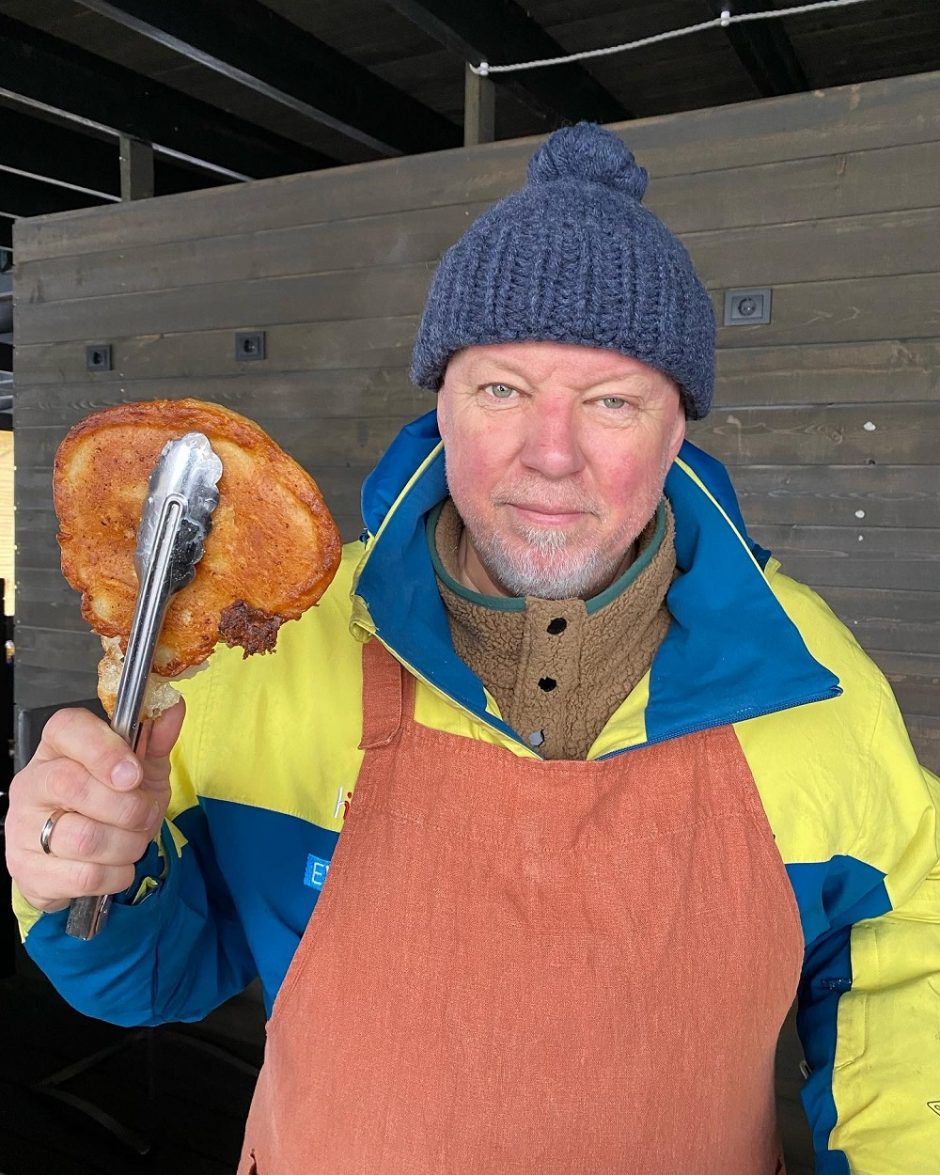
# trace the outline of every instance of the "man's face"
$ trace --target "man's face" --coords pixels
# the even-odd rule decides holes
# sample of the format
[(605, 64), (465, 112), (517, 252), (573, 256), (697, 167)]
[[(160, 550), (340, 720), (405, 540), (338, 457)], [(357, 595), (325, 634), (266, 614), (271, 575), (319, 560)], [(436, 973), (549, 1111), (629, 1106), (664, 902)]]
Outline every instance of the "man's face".
[(635, 359), (613, 352), (579, 345), (527, 342), (468, 347), (451, 358), (439, 395), (438, 422), (444, 442), (449, 490), (467, 529), (459, 557), (464, 578), (481, 592), (556, 598), (587, 598), (605, 588), (630, 562), (634, 542), (652, 516), (661, 497), (665, 476), (685, 436), (685, 418), (676, 384), (665, 375)]

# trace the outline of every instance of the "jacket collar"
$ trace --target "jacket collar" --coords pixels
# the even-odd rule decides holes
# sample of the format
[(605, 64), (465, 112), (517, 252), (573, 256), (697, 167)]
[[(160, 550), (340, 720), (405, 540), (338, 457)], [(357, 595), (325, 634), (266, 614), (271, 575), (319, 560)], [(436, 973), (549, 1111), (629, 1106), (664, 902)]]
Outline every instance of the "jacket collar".
[[(725, 467), (687, 441), (665, 480), (665, 491), (675, 515), (678, 575), (666, 598), (673, 621), (639, 693), (645, 705), (639, 734), (628, 741), (654, 742), (840, 694), (837, 678), (810, 655), (802, 638), (773, 593), (763, 570), (768, 554), (749, 540)], [(357, 602), (353, 625), (376, 635), (421, 678), (516, 741), (519, 736), (493, 714), (481, 682), (453, 651), (446, 613), (437, 588), (425, 533), (425, 516), (447, 495), (443, 451), (433, 411), (404, 428), (364, 484), (362, 498), (366, 548), (353, 589)], [(627, 718), (623, 728), (637, 731), (636, 715)]]

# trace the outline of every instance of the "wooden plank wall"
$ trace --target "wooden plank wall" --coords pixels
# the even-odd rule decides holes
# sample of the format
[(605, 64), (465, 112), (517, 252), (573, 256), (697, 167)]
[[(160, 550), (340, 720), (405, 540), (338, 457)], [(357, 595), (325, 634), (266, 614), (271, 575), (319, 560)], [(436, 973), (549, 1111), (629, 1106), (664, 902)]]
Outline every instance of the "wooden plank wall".
[(9, 431), (0, 431), (0, 576), (4, 581), (4, 589), (3, 612), (7, 615), (13, 615), (15, 610), (14, 531), (14, 456), (13, 433)]
[[(928, 74), (634, 122), (618, 128), (652, 174), (648, 202), (687, 243), (721, 313), (724, 289), (734, 286), (773, 286), (772, 324), (721, 329), (717, 404), (710, 418), (692, 429), (693, 438), (731, 465), (754, 536), (781, 556), (787, 570), (818, 587), (890, 675), (924, 760), (940, 768), (940, 692), (938, 470), (940, 439), (940, 74)], [(520, 183), (533, 142), (522, 140), (433, 155), (400, 159), (20, 222), (16, 239), (17, 701), (33, 706), (91, 693), (96, 649), (59, 574), (49, 487), (52, 456), (66, 428), (89, 410), (125, 399), (194, 395), (217, 400), (254, 417), (317, 476), (347, 536), (358, 532), (358, 483), (400, 424), (432, 404), (406, 380), (410, 344), (436, 258), (481, 209)], [(263, 362), (235, 362), (233, 331), (265, 328), (269, 355)], [(84, 344), (111, 341), (116, 369), (108, 375), (85, 372)]]

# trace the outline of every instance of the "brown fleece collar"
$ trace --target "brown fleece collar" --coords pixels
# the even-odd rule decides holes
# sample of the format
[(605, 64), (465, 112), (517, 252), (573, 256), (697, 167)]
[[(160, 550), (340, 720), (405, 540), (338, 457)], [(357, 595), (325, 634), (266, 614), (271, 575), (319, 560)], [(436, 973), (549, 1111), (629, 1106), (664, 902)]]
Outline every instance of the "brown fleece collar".
[(457, 582), (457, 552), (464, 524), (449, 498), (441, 510), (433, 533), (439, 562), (438, 586), (446, 608), (455, 649), (496, 699), (502, 718), (547, 759), (583, 759), (611, 715), (644, 674), (670, 625), (664, 598), (675, 574), (674, 520), (666, 498), (640, 537), (636, 563), (644, 565), (636, 576), (624, 575), (625, 586), (597, 609), (580, 599), (553, 601), (526, 596), (523, 609), (516, 602), (508, 611), (501, 600), (469, 593)]

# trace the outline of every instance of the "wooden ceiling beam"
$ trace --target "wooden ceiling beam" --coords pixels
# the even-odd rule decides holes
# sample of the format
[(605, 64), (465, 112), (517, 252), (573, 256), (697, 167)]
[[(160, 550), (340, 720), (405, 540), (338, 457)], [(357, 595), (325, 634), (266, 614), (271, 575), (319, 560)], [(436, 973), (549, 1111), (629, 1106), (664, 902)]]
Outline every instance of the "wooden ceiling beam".
[(115, 133), (123, 133), (233, 179), (262, 178), (332, 166), (337, 161), (319, 152), (263, 130), (210, 105), (8, 17), (0, 15), (0, 93), (28, 105), (41, 106), (63, 116)]
[(417, 153), (459, 146), (460, 130), (444, 117), (298, 27), (256, 0), (79, 0), (84, 6), (295, 112), (327, 126), (385, 156)]
[[(812, 88), (790, 39), (783, 26), (782, 19), (773, 18), (768, 20), (731, 24), (724, 30), (740, 61), (762, 95), (768, 97), (805, 91)], [(709, 0), (713, 13), (720, 16), (722, 9), (728, 9), (735, 15), (767, 10), (767, 0)]]
[[(404, 0), (387, 0), (391, 7), (410, 20), (428, 35), (472, 64), (508, 64), (565, 55), (566, 51), (518, 4), (509, 0)], [(633, 115), (580, 64), (572, 63), (507, 74), (493, 74), (492, 80), (512, 91), (518, 99), (537, 112), (554, 120), (574, 121), (584, 119), (605, 123), (630, 119)]]

